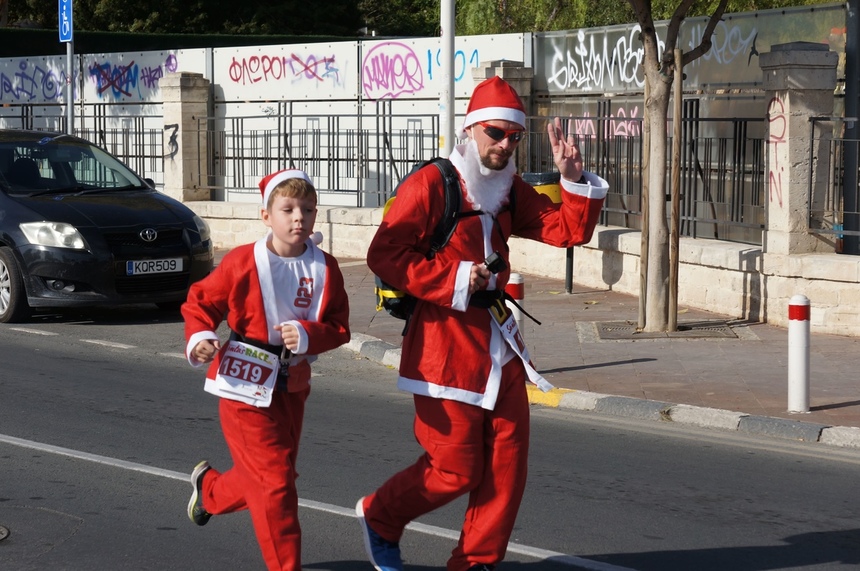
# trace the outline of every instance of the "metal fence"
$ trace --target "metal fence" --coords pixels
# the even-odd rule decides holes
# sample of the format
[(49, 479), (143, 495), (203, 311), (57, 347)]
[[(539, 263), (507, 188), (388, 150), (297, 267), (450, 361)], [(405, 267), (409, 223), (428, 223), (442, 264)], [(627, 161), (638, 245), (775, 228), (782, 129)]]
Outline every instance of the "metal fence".
[[(164, 158), (164, 129), (161, 103), (138, 105), (133, 107), (104, 104), (83, 105), (76, 109), (74, 134), (101, 146), (124, 162), (140, 175), (152, 179), (158, 188), (163, 186)], [(61, 132), (67, 132), (68, 119), (62, 105), (22, 105), (17, 107), (18, 113), (0, 115), (0, 127)]]
[(199, 158), (208, 157), (208, 164), (201, 163), (201, 176), (216, 199), (228, 200), (258, 193), (257, 182), (268, 173), (285, 168), (300, 168), (308, 172), (328, 201), (353, 206), (380, 206), (388, 198), (396, 185), (415, 163), (433, 155), (438, 145), (439, 129), (438, 115), (399, 115), (391, 112), (390, 102), (377, 102), (374, 114), (320, 115), (293, 113), (291, 102), (280, 103), (276, 112), (265, 115), (226, 118), (212, 117), (199, 119), (198, 128), (207, 135), (197, 139), (206, 141), (206, 148), (198, 151)]
[[(438, 115), (393, 115), (383, 101), (374, 116), (348, 115), (325, 116), (292, 114), (287, 103), (280, 105), (278, 112), (263, 116), (201, 119), (199, 128), (206, 131), (206, 147), (198, 155), (209, 158), (207, 183), (215, 198), (228, 200), (245, 195), (256, 197), (258, 180), (274, 170), (291, 167), (306, 170), (329, 199), (340, 194), (341, 203), (356, 206), (377, 206), (383, 204), (394, 188), (416, 162), (430, 158), (437, 150), (439, 130)], [(704, 119), (694, 117), (683, 119), (681, 167), (681, 234), (760, 245), (764, 219), (766, 142), (759, 134), (764, 127), (764, 119)], [(636, 229), (641, 228), (642, 164), (641, 121), (632, 121), (627, 135), (617, 135), (611, 127), (612, 117), (588, 117), (602, 126), (592, 135), (577, 137), (587, 169), (609, 180), (610, 188), (600, 223)], [(549, 172), (555, 169), (546, 131), (547, 117), (529, 117), (526, 137), (517, 158), (521, 172)], [(671, 173), (671, 156), (664, 172)]]
[(860, 173), (860, 140), (844, 137), (846, 129), (852, 128), (856, 118), (826, 117), (810, 117), (811, 142), (809, 153), (810, 171), (808, 186), (808, 231), (832, 240), (835, 252), (855, 254), (860, 253)]
[[(296, 167), (310, 172), (327, 204), (368, 207), (381, 206), (413, 164), (436, 154), (440, 135), (438, 115), (399, 115), (392, 113), (390, 103), (381, 101), (354, 115), (305, 115), (294, 113), (290, 102), (282, 102), (271, 113), (258, 116), (205, 118), (200, 121), (206, 147), (198, 150), (200, 170), (215, 200), (256, 200), (259, 178), (279, 168)], [(683, 236), (707, 238), (760, 245), (765, 221), (767, 144), (764, 118), (711, 119), (698, 117), (697, 103), (685, 101), (681, 161), (681, 232)], [(619, 133), (612, 116), (586, 117), (600, 126), (590, 135), (577, 137), (587, 169), (607, 179), (610, 186), (600, 223), (640, 230), (642, 205), (642, 159), (641, 120), (627, 118), (624, 133)], [(110, 105), (93, 105), (82, 111), (76, 133), (101, 145), (143, 175), (162, 185), (165, 156), (170, 156), (170, 126), (164, 126), (159, 107), (151, 107), (144, 113), (118, 113)], [(859, 162), (858, 142), (830, 137), (825, 145), (813, 151), (821, 155), (827, 153), (830, 175), (826, 185), (810, 182), (810, 232), (852, 235), (841, 226), (844, 216), (858, 215), (854, 210), (843, 213), (844, 185), (857, 183), (846, 180), (844, 162), (848, 156)], [(549, 172), (555, 169), (546, 131), (547, 117), (528, 117), (527, 135), (516, 156), (521, 172)], [(65, 120), (60, 108), (23, 107), (17, 115), (4, 114), (0, 120), (4, 127), (64, 130)], [(667, 195), (672, 158), (669, 152), (665, 170)]]
[[(764, 118), (706, 119), (684, 115), (681, 146), (680, 231), (682, 236), (707, 238), (760, 245), (765, 222), (766, 170), (766, 142), (763, 137)], [(610, 188), (602, 213), (601, 223), (641, 230), (643, 158), (641, 119), (626, 119), (626, 135), (619, 135), (613, 125), (616, 119), (612, 117), (572, 117), (573, 122), (580, 119), (598, 122), (597, 134), (576, 137), (587, 169), (608, 180)], [(546, 118), (530, 119), (527, 159), (523, 170), (541, 172), (555, 169), (545, 130)], [(664, 169), (667, 196), (670, 191), (671, 153), (667, 153), (667, 163)], [(673, 137), (668, 137), (668, 148), (672, 149)], [(668, 217), (670, 206), (667, 202), (666, 213)], [(695, 113), (697, 108), (684, 109)]]

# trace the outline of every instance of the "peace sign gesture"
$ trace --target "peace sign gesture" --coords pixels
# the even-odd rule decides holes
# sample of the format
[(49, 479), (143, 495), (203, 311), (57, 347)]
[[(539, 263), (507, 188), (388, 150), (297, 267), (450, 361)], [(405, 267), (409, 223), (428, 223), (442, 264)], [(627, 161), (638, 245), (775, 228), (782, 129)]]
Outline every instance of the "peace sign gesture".
[(560, 118), (556, 116), (553, 121), (548, 123), (547, 129), (555, 163), (561, 176), (571, 182), (579, 182), (583, 172), (583, 162), (579, 147), (575, 144), (572, 130), (572, 119), (568, 120), (567, 136), (565, 137)]

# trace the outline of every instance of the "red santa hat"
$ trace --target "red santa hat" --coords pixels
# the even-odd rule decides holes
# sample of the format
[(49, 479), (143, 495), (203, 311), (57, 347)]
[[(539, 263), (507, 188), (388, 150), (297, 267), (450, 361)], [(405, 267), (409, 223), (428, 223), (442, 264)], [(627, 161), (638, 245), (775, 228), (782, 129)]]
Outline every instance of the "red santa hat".
[(304, 171), (297, 169), (285, 169), (268, 175), (261, 180), (259, 184), (263, 199), (263, 207), (268, 206), (269, 199), (274, 188), (279, 184), (289, 179), (294, 178), (302, 179), (313, 185), (311, 179)]
[(520, 98), (511, 85), (499, 77), (495, 76), (482, 82), (476, 86), (470, 99), (462, 128), (457, 133), (460, 138), (464, 138), (466, 128), (480, 121), (499, 120), (504, 120), (516, 123), (525, 128), (525, 108)]

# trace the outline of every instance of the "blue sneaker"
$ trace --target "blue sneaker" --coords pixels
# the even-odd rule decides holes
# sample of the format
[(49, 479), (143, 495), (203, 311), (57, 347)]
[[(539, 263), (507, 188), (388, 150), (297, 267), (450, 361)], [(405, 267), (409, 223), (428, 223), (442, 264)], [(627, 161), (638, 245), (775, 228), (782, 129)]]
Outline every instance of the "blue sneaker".
[(389, 542), (377, 534), (367, 523), (364, 516), (363, 504), (364, 496), (357, 501), (356, 511), (363, 534), (366, 552), (371, 563), (377, 571), (403, 571), (402, 560), (398, 543)]

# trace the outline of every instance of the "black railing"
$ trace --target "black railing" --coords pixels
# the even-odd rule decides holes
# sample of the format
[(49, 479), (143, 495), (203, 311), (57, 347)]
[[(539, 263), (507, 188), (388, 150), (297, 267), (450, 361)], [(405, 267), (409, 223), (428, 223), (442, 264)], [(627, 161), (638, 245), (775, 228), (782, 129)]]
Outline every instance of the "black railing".
[(809, 156), (810, 168), (808, 184), (808, 228), (810, 232), (831, 240), (837, 253), (860, 254), (860, 188), (860, 139), (844, 138), (845, 132), (857, 118), (825, 117), (810, 118), (810, 145)]

